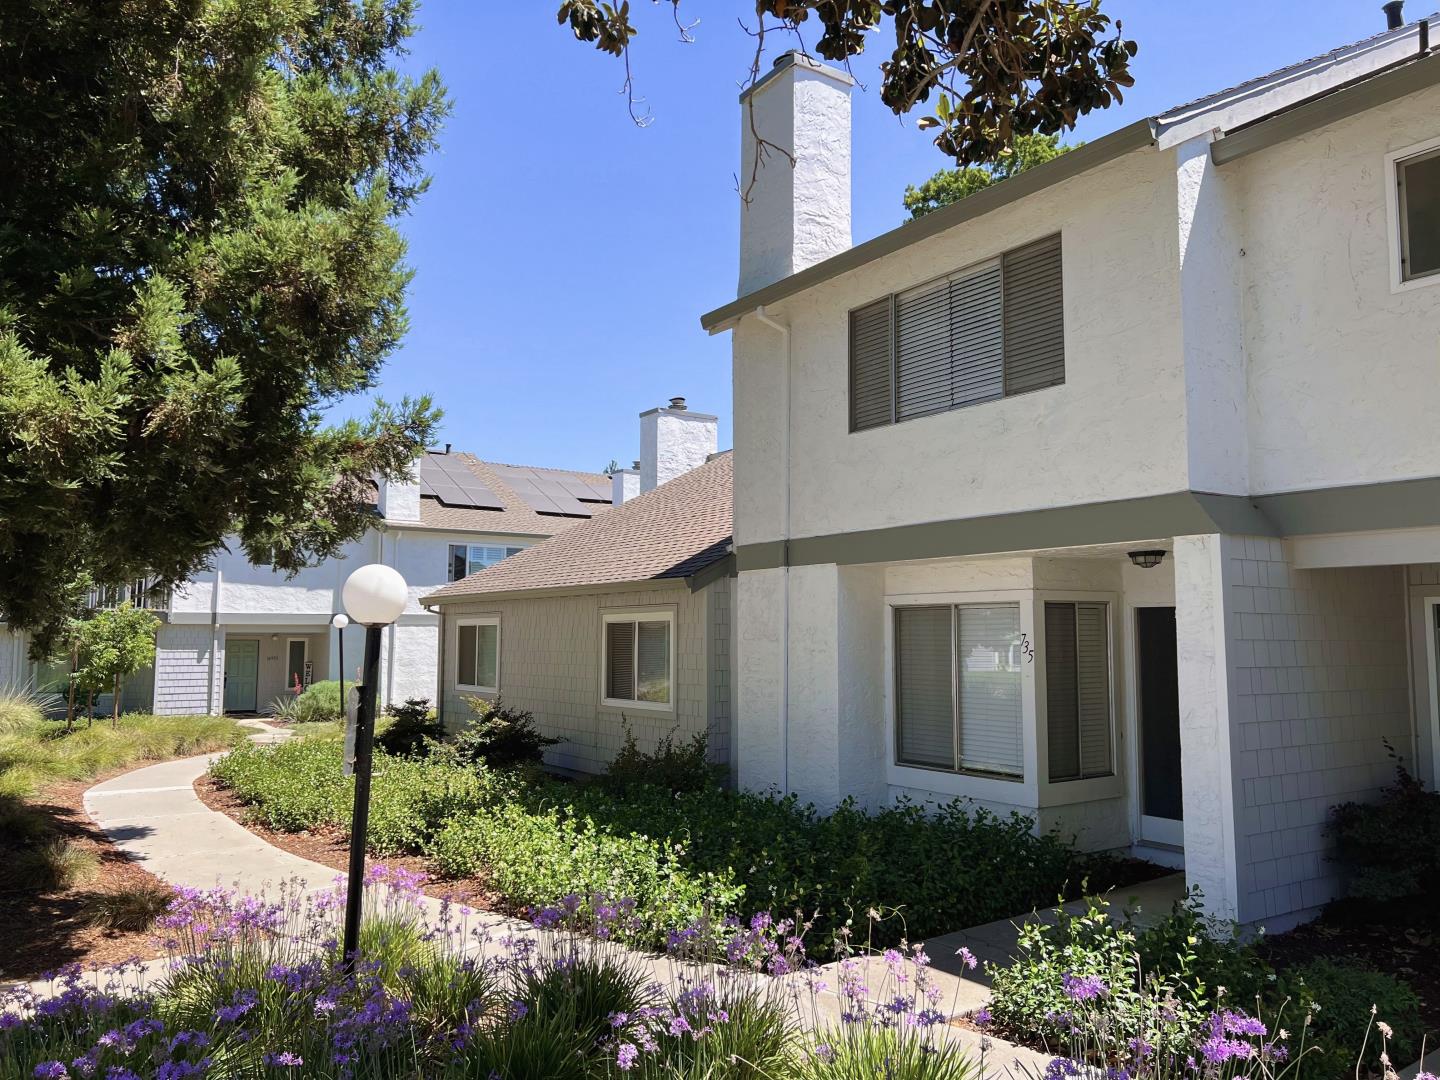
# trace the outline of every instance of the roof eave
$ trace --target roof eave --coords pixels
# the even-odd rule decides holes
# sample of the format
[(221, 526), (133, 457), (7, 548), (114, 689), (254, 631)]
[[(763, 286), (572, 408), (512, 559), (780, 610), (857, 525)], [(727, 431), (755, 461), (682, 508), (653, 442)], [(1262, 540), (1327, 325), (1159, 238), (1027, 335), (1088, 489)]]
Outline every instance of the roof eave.
[(451, 593), (437, 592), (420, 598), (419, 603), (427, 608), (462, 602), (469, 603), (551, 596), (613, 592), (684, 586), (690, 579), (683, 577), (655, 577), (582, 584), (518, 589)]
[(775, 303), (928, 238), (1058, 184), (1156, 141), (1156, 119), (1145, 118), (1068, 152), (1052, 160), (935, 211), (744, 296), (701, 316), (701, 327), (712, 334), (728, 329), (742, 316), (760, 307)]

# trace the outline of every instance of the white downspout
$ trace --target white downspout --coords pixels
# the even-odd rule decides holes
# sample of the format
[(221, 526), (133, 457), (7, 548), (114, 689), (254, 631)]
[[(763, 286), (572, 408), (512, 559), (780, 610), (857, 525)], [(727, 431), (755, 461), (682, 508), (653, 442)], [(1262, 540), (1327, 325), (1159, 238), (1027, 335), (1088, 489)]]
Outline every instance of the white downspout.
[(757, 321), (783, 335), (785, 343), (781, 445), (782, 478), (782, 525), (781, 536), (783, 559), (781, 681), (780, 728), (782, 794), (790, 791), (788, 767), (789, 748), (790, 638), (790, 568), (789, 543), (791, 528), (791, 421), (792, 340), (790, 327), (773, 319), (761, 304), (753, 311)]

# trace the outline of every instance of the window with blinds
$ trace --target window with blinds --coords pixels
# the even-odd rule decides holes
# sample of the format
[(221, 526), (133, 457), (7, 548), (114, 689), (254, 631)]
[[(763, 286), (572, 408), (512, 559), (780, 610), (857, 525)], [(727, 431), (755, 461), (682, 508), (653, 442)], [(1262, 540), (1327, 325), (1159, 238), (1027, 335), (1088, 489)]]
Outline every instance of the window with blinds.
[(466, 620), (457, 626), (456, 684), (461, 689), (498, 692), (498, 649), (499, 627), (497, 618)]
[(851, 311), (849, 319), (850, 430), (859, 431), (1062, 384), (1065, 378), (1061, 238), (1056, 234), (988, 261)]
[(1019, 605), (1013, 604), (896, 607), (894, 615), (894, 641), (897, 762), (901, 764), (1018, 779), (1023, 775)]
[(448, 548), (448, 581), (455, 581), (482, 570), (524, 550), (524, 547), (470, 544), (450, 544)]
[(671, 701), (671, 666), (673, 621), (668, 617), (606, 615), (604, 625), (604, 653), (603, 696), (607, 704), (635, 704), (667, 707)]
[(1111, 692), (1108, 605), (1101, 603), (1045, 603), (1045, 657), (1049, 779), (1054, 782), (1112, 775), (1113, 771), (1111, 732)]

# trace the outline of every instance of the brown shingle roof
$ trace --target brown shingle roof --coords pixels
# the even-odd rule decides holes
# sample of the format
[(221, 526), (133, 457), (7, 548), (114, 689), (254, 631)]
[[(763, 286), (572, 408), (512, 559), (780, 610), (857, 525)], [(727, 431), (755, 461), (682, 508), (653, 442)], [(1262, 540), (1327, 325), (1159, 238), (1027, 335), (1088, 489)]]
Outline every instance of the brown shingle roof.
[(732, 456), (727, 452), (699, 467), (600, 516), (576, 524), (566, 532), (428, 595), (423, 602), (541, 589), (559, 589), (628, 582), (685, 578), (722, 559), (729, 551), (732, 525), (733, 487)]
[[(448, 506), (428, 494), (421, 498), (419, 526), (425, 528), (548, 537), (591, 519), (587, 518), (536, 513), (497, 473), (493, 463), (482, 461), (468, 453), (456, 452), (448, 456), (463, 463), (504, 505), (503, 509)], [(590, 483), (609, 483), (604, 474), (535, 468), (537, 472), (559, 476), (575, 477)], [(609, 511), (608, 504), (586, 504), (597, 514)]]

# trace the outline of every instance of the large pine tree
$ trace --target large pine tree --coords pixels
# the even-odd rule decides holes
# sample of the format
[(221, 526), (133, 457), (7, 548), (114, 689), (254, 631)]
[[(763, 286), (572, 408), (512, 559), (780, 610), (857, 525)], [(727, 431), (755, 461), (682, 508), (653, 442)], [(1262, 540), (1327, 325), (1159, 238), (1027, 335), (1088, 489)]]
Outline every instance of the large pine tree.
[(0, 7), (0, 613), (46, 642), (86, 582), (119, 583), (146, 573), (177, 582), (204, 565), (227, 534), (237, 534), (247, 554), (285, 570), (332, 554), (371, 520), (364, 503), (372, 475), (396, 475), (430, 436), (436, 419), (428, 400), (378, 406), (368, 422), (324, 428), (319, 412), (339, 397), (367, 390), (404, 331), (405, 248), (394, 224), (426, 187), (422, 164), (448, 106), (437, 74), (403, 77), (393, 65), (413, 27), (413, 0), (10, 0)]

